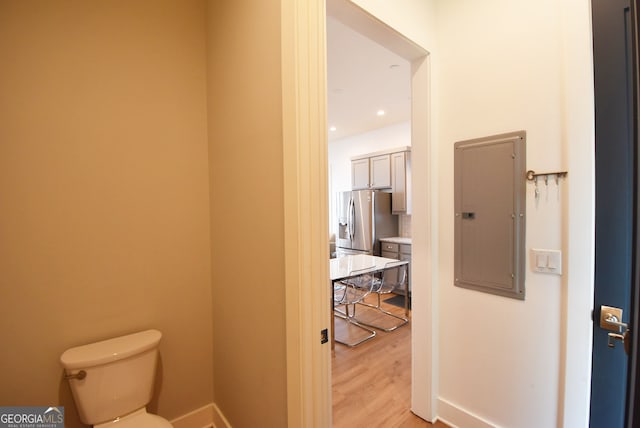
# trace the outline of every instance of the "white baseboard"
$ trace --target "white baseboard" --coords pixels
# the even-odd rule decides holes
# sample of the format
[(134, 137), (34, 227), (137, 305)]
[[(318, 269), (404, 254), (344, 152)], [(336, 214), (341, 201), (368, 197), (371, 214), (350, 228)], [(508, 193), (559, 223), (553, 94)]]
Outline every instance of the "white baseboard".
[(493, 424), (441, 398), (438, 398), (438, 419), (453, 428), (496, 428), (496, 425)]
[(213, 428), (232, 428), (231, 425), (224, 415), (215, 403), (213, 403), (213, 407), (214, 411), (213, 416)]
[(174, 428), (231, 428), (231, 426), (215, 403), (211, 403), (170, 421)]
[[(174, 428), (232, 428), (231, 425), (215, 403), (211, 403), (177, 418), (171, 421)], [(452, 428), (497, 428), (497, 426), (439, 397), (438, 402), (438, 415), (436, 420), (440, 420)]]

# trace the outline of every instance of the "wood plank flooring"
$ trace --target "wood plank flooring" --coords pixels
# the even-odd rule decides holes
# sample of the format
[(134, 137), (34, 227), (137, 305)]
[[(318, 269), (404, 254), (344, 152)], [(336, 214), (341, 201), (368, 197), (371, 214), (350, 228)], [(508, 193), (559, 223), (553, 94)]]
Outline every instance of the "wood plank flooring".
[[(411, 388), (411, 322), (408, 324), (388, 333), (378, 330), (376, 337), (354, 348), (349, 348), (343, 345), (336, 343), (332, 358), (333, 428), (373, 428), (377, 427), (392, 428), (396, 427), (409, 428), (427, 427), (448, 428), (442, 421), (432, 425), (410, 412)], [(370, 309), (358, 306), (356, 314), (369, 321), (377, 321), (388, 327), (392, 318), (380, 315)], [(343, 320), (336, 318), (335, 335), (340, 338), (364, 334), (358, 329), (347, 325)], [(404, 314), (404, 309), (383, 302), (383, 308), (399, 315)]]

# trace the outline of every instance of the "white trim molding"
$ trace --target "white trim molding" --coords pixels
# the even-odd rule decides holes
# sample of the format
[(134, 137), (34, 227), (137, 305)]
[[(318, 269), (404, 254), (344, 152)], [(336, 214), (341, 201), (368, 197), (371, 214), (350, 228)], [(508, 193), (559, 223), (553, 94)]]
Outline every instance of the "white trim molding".
[(330, 343), (321, 343), (321, 330), (330, 328), (330, 297), (328, 265), (329, 247), (327, 177), (327, 132), (326, 127), (325, 4), (323, 0), (281, 0), (282, 51), (282, 84), (285, 254), (287, 361), (287, 393), (288, 427), (331, 427), (331, 374)]
[(437, 181), (437, 155), (432, 145), (431, 106), (431, 56), (426, 54), (412, 61), (412, 185), (413, 217), (423, 219), (412, 224), (412, 257), (411, 276), (414, 283), (424, 284), (424, 287), (414, 287), (412, 298), (412, 376), (411, 410), (417, 415), (428, 421), (432, 422), (436, 420), (437, 412), (436, 398), (438, 394), (438, 318), (437, 314), (438, 290), (434, 285), (437, 281), (438, 252), (434, 250), (438, 245), (437, 205), (433, 205), (438, 196)]
[[(231, 428), (231, 425), (227, 419), (222, 412), (214, 402), (213, 406), (212, 419), (212, 428)], [(176, 428), (178, 427), (173, 427)]]
[(453, 428), (496, 428), (497, 426), (472, 413), (465, 410), (439, 397), (438, 402), (438, 419)]
[(170, 422), (174, 428), (231, 428), (231, 425), (224, 415), (215, 403), (211, 403), (172, 420)]
[(589, 425), (592, 359), (593, 344), (591, 312), (593, 308), (595, 252), (595, 133), (594, 78), (591, 19), (591, 2), (587, 0), (566, 0), (561, 2), (564, 31), (562, 41), (564, 94), (563, 98), (565, 115), (563, 157), (567, 160), (563, 168), (570, 171), (563, 200), (566, 207), (563, 211), (563, 238), (566, 250), (565, 262), (568, 267), (562, 285), (561, 335), (560, 393), (558, 408), (558, 428), (585, 427)]
[[(218, 408), (213, 402), (172, 420), (170, 422), (174, 428), (230, 428), (230, 424), (225, 425), (221, 423), (214, 423), (214, 419), (216, 419), (216, 413), (221, 414)], [(226, 421), (223, 416), (219, 421)]]

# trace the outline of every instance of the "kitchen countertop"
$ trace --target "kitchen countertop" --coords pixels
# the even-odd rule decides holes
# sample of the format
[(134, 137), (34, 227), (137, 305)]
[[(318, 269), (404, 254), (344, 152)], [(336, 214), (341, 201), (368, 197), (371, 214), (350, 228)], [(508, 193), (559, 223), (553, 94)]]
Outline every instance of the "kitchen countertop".
[(387, 238), (380, 238), (380, 241), (401, 244), (406, 244), (411, 245), (412, 243), (412, 239), (407, 237), (389, 237)]

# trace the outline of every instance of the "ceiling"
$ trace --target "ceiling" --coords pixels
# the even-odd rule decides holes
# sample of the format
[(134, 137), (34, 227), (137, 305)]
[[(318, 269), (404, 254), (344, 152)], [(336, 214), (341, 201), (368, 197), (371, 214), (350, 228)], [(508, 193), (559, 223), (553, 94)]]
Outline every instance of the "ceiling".
[[(333, 17), (327, 16), (327, 67), (328, 139), (332, 141), (410, 120), (411, 104), (410, 63), (402, 58), (345, 25)], [(381, 109), (386, 113), (381, 116), (377, 114)]]

